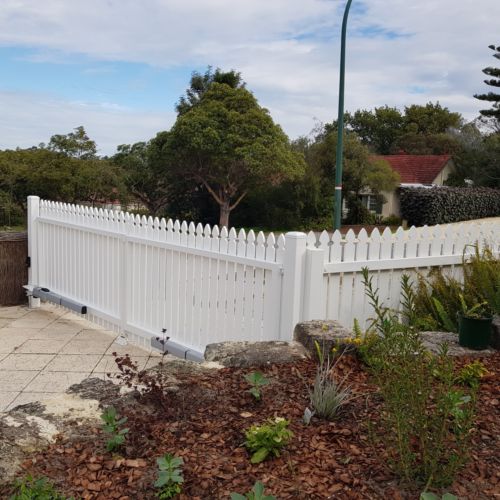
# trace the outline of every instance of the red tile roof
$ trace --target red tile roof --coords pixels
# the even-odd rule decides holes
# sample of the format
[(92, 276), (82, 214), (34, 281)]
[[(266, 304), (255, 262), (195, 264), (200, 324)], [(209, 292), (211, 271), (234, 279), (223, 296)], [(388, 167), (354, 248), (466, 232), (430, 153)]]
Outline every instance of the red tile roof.
[(402, 184), (431, 184), (452, 157), (449, 155), (419, 155), (399, 154), (397, 155), (375, 155), (370, 157), (375, 160), (386, 160), (395, 172), (399, 173)]

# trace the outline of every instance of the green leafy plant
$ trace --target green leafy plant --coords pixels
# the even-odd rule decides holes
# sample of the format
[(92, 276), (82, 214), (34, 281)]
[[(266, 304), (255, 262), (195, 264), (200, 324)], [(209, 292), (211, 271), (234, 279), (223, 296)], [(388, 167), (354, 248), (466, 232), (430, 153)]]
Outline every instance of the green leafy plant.
[[(427, 277), (419, 276), (418, 283), (415, 293), (415, 307), (412, 324), (416, 328), (431, 331), (440, 330), (458, 332), (458, 314), (473, 318), (490, 317), (493, 313), (500, 314), (500, 260), (488, 246), (481, 247), (477, 244), (465, 246), (462, 262), (463, 278), (462, 282), (446, 274), (442, 268), (434, 268)], [(472, 247), (473, 251), (466, 251)]]
[(113, 407), (108, 407), (101, 416), (103, 423), (102, 427), (104, 432), (110, 435), (110, 437), (107, 442), (106, 449), (110, 452), (115, 451), (125, 443), (126, 435), (130, 430), (127, 428), (121, 428), (127, 421), (127, 417), (119, 417), (115, 408)]
[(420, 496), (420, 500), (440, 500), (441, 497), (441, 500), (458, 500), (458, 496), (457, 498), (454, 494), (446, 493), (440, 497), (435, 494), (431, 492), (422, 492)]
[(287, 445), (293, 436), (293, 432), (288, 429), (289, 421), (279, 416), (274, 419), (268, 419), (264, 424), (251, 426), (245, 433), (245, 446), (252, 454), (251, 459), (251, 463), (259, 463), (263, 461), (270, 455), (279, 456), (281, 449)]
[(257, 400), (261, 400), (261, 388), (269, 384), (269, 380), (260, 372), (256, 371), (245, 375), (245, 379), (252, 387), (247, 391)]
[(496, 314), (500, 314), (500, 258), (494, 254), (491, 248), (486, 245), (481, 250), (477, 244), (473, 246), (473, 253), (464, 257), (463, 269), (464, 273), (464, 282), (470, 292), (476, 297), (478, 302), (487, 302), (492, 311)]
[(174, 497), (181, 492), (184, 480), (182, 472), (183, 459), (168, 453), (157, 459), (158, 469), (159, 469), (158, 478), (154, 484), (155, 487), (160, 488), (160, 491), (156, 495), (161, 499), (169, 499)]
[(483, 363), (477, 360), (476, 361), (466, 364), (459, 372), (455, 380), (458, 384), (465, 385), (470, 387), (474, 387), (479, 385), (481, 378), (488, 373), (488, 371)]
[[(343, 353), (336, 357), (333, 362), (331, 355), (325, 353), (316, 340), (315, 345), (319, 361), (316, 375), (313, 387), (309, 389), (309, 393), (312, 410), (312, 413), (323, 419), (332, 420), (338, 415), (340, 411), (351, 399), (351, 390), (345, 383), (347, 376), (337, 382), (333, 376), (334, 369), (341, 358)], [(304, 419), (307, 424), (310, 420), (310, 417), (308, 420)]]
[(480, 303), (476, 303), (471, 305), (467, 304), (463, 294), (459, 294), (461, 309), (461, 313), (465, 318), (476, 319), (480, 319), (487, 318), (491, 317), (491, 313), (488, 306), (488, 302), (484, 301)]
[(430, 355), (423, 347), (418, 330), (412, 326), (399, 322), (396, 314), (384, 308), (378, 299), (378, 291), (374, 289), (367, 270), (364, 274), (365, 290), (375, 310), (375, 327), (379, 334), (379, 341), (372, 346), (370, 368), (383, 400), (383, 406), (376, 430), (388, 453), (390, 467), (406, 482), (417, 485), (425, 485), (425, 491), (432, 486), (445, 486), (451, 483), (457, 471), (467, 460), (474, 417), (476, 389), (456, 390), (453, 360), (447, 354), (446, 345), (437, 356)]
[(263, 482), (257, 481), (252, 488), (251, 491), (245, 494), (233, 493), (230, 494), (231, 500), (276, 500), (276, 497), (272, 495), (266, 495), (264, 491), (264, 487)]
[(17, 480), (14, 485), (15, 489), (14, 495), (10, 497), (10, 500), (73, 500), (73, 498), (68, 498), (58, 493), (50, 482), (44, 477), (36, 479), (29, 475), (21, 480)]

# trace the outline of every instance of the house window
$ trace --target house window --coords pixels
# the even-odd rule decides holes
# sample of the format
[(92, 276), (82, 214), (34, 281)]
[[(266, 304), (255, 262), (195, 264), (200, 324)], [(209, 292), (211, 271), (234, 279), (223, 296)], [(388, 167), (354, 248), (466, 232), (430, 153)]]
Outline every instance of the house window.
[(376, 214), (382, 214), (382, 204), (380, 196), (372, 194), (368, 194), (363, 196), (362, 194), (361, 199), (363, 206), (372, 212)]

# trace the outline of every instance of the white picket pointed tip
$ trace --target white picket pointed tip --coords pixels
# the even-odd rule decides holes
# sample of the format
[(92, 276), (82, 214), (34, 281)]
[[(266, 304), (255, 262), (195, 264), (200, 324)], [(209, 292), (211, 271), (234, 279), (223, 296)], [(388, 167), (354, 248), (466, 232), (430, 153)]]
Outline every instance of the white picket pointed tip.
[(175, 232), (179, 232), (180, 228), (180, 222), (177, 220), (175, 220), (173, 227), (173, 231)]
[(316, 235), (314, 231), (309, 231), (307, 234), (306, 245), (309, 247), (316, 247), (317, 241)]
[(188, 233), (189, 226), (188, 225), (186, 221), (185, 220), (181, 223), (180, 230), (184, 233)]
[(212, 237), (215, 238), (219, 238), (219, 236), (220, 234), (218, 225), (214, 225), (212, 229)]
[(222, 237), (220, 238), (227, 238), (228, 236), (228, 231), (226, 226), (223, 226), (221, 230), (220, 236)]
[(355, 241), (356, 240), (356, 236), (355, 232), (351, 229), (349, 229), (347, 233), (345, 238), (346, 240), (346, 242), (351, 243)]

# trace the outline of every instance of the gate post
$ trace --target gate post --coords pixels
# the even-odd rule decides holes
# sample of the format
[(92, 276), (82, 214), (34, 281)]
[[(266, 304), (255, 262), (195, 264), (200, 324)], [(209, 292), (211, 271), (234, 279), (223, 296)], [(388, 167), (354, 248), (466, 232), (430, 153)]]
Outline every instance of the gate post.
[[(32, 291), (34, 286), (40, 285), (39, 281), (38, 258), (38, 242), (37, 219), (39, 215), (40, 198), (37, 196), (28, 196), (27, 205), (27, 217), (28, 239), (28, 256), (29, 260), (28, 277), (28, 287), (30, 292)], [(36, 308), (40, 307), (40, 299), (29, 296), (29, 308)]]
[(326, 317), (326, 307), (323, 278), (324, 260), (324, 250), (321, 248), (312, 248), (308, 247), (306, 251), (305, 277), (304, 280), (304, 293), (303, 314), (302, 321), (319, 320)]
[(282, 296), (280, 316), (280, 333), (279, 338), (285, 341), (289, 341), (293, 339), (293, 332), (296, 324), (302, 320), (302, 315), (304, 284), (304, 278), (306, 247), (306, 234), (301, 232), (290, 232), (285, 234), (285, 249), (283, 261), (283, 279)]

